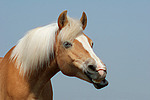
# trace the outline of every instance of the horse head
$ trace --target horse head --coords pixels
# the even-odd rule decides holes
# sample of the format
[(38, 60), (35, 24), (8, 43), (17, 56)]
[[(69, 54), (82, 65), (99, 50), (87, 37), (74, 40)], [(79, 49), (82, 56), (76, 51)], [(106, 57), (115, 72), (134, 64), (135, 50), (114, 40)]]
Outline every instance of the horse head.
[(98, 89), (102, 88), (108, 85), (108, 81), (104, 78), (106, 78), (107, 70), (105, 65), (96, 55), (93, 50), (93, 41), (87, 36), (83, 33), (83, 31), (86, 27), (87, 23), (87, 17), (84, 11), (80, 20), (76, 20), (71, 18), (68, 16), (67, 15), (67, 11), (63, 11), (59, 16), (58, 21), (58, 26), (59, 28), (56, 36), (55, 51), (56, 60), (60, 70), (61, 70), (62, 73), (68, 76), (74, 76), (91, 83)]

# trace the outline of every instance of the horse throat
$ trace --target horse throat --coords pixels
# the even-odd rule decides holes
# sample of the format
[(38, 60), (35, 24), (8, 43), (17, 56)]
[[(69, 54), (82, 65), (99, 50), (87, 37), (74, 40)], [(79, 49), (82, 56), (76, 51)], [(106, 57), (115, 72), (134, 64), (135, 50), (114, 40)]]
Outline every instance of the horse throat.
[(31, 89), (31, 91), (36, 95), (34, 96), (39, 96), (40, 95), (42, 91), (40, 90), (43, 90), (44, 87), (57, 72), (59, 72), (59, 69), (55, 59), (53, 59), (50, 64), (50, 65), (45, 67), (42, 69), (40, 69), (37, 71), (32, 72), (31, 76), (28, 76), (29, 82)]

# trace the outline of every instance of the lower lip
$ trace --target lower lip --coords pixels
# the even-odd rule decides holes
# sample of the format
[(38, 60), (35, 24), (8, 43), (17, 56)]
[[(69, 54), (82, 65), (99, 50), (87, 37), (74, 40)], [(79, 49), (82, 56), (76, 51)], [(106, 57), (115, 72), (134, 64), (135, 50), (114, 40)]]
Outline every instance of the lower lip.
[(106, 79), (102, 80), (99, 84), (95, 83), (92, 84), (94, 85), (96, 89), (100, 89), (108, 85), (108, 81)]

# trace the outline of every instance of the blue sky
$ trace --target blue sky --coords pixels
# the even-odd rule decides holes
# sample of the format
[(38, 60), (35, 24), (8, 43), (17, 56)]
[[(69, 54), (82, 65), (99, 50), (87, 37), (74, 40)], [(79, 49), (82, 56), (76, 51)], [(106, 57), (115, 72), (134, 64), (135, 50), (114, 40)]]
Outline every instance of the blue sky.
[(92, 1), (84, 0), (73, 0), (75, 1), (67, 0), (16, 0), (11, 1), (9, 0), (0, 0), (0, 56), (4, 56), (10, 48), (14, 46), (17, 42), (28, 30), (41, 26), (56, 22), (59, 15), (63, 10), (68, 10), (68, 15), (75, 18), (80, 18), (83, 11), (85, 11), (88, 17), (88, 26), (84, 32), (94, 41), (94, 50), (97, 54), (107, 66), (108, 70), (107, 78), (110, 82), (109, 86), (105, 88), (100, 90), (96, 90), (92, 85), (79, 79), (75, 78), (71, 78), (64, 75), (60, 72), (52, 78), (52, 80), (54, 91), (54, 100), (61, 100), (59, 99), (68, 100), (131, 100), (150, 100), (150, 36), (150, 0), (90, 0)]

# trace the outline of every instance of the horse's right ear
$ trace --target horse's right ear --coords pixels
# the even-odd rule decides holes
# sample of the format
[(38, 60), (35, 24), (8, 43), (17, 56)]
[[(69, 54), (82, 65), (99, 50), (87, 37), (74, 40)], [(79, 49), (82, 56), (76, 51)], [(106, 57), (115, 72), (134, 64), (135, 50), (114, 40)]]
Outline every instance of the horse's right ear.
[(59, 15), (58, 20), (58, 25), (60, 30), (68, 23), (67, 16), (67, 10), (64, 11)]

